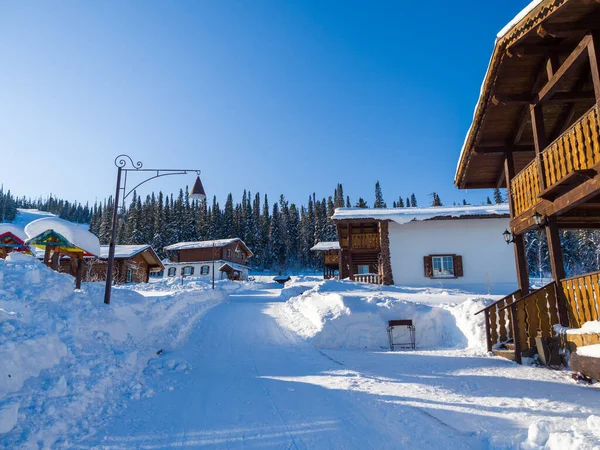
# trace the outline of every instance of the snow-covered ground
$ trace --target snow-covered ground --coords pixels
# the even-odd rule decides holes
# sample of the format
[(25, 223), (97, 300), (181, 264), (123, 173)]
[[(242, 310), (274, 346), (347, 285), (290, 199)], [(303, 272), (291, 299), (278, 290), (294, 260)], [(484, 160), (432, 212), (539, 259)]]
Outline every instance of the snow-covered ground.
[[(567, 372), (520, 365), (485, 354), (481, 317), (471, 314), (495, 298), (451, 290), (384, 287), (337, 281), (324, 282), (313, 276), (296, 277), (283, 288), (266, 275), (245, 283), (219, 282), (215, 291), (197, 279), (159, 281), (115, 289), (111, 307), (102, 304), (102, 285), (85, 284), (82, 292), (73, 292), (73, 278), (53, 272), (30, 258), (19, 256), (0, 263), (0, 378), (9, 381), (0, 385), (0, 445), (5, 448), (103, 448), (107, 449), (226, 448), (518, 448), (533, 449), (598, 448), (600, 444), (600, 390), (594, 385), (576, 384)], [(417, 328), (417, 350), (387, 351), (386, 320), (411, 317)]]
[[(206, 311), (227, 298), (227, 290), (233, 283), (219, 283), (213, 292), (207, 284), (189, 280), (182, 287), (179, 281), (166, 280), (145, 285), (114, 289), (110, 307), (103, 304), (103, 283), (84, 283), (82, 290), (74, 292), (74, 277), (52, 271), (33, 257), (13, 253), (5, 260), (0, 261), (0, 385), (0, 444), (5, 448), (51, 448), (67, 446), (71, 438), (93, 433), (103, 417), (108, 416), (128, 399), (154, 396), (153, 390), (145, 385), (143, 372), (150, 361), (159, 358), (158, 351), (167, 351), (182, 344), (191, 328)], [(163, 357), (166, 366), (173, 365), (172, 370), (183, 370), (176, 364)]]

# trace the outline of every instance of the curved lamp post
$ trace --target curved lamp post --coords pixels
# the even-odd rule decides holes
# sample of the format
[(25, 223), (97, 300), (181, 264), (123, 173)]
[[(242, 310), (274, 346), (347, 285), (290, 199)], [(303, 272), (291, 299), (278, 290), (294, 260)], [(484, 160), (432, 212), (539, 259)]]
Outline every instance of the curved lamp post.
[[(118, 168), (116, 188), (113, 211), (111, 237), (109, 247), (108, 264), (104, 300), (105, 305), (110, 303), (112, 284), (112, 272), (114, 264), (115, 244), (120, 192), (123, 191), (122, 204), (122, 209), (125, 210), (125, 199), (135, 190), (143, 184), (153, 179), (165, 176), (174, 175), (183, 175), (193, 171), (197, 174), (197, 178), (193, 187), (189, 195), (190, 198), (201, 200), (206, 198), (205, 192), (199, 177), (201, 170), (189, 169), (151, 169), (143, 168), (143, 163), (140, 161), (134, 162), (130, 156), (122, 154), (115, 158), (114, 164)], [(147, 178), (128, 191), (127, 190), (127, 176), (128, 172), (150, 172), (155, 174)]]

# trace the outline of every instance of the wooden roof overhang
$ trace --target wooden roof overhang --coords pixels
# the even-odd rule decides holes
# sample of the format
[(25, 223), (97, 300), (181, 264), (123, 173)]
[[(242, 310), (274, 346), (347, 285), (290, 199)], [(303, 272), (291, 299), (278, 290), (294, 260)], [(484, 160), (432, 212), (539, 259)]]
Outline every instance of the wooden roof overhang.
[(94, 256), (78, 247), (63, 236), (53, 230), (47, 230), (39, 235), (27, 240), (27, 243), (38, 248), (45, 249), (46, 247), (50, 247), (59, 249), (61, 253), (70, 254), (81, 254), (84, 256)]
[[(504, 172), (505, 153), (512, 153), (516, 173), (522, 170), (535, 156), (530, 106), (538, 102), (540, 90), (549, 80), (555, 69), (561, 66), (578, 47), (587, 34), (600, 29), (600, 2), (593, 0), (543, 0), (496, 42), (475, 111), (473, 121), (466, 137), (455, 176), (455, 185), (462, 189), (506, 187)], [(544, 125), (549, 143), (593, 106), (595, 102), (587, 52), (580, 52), (580, 56), (561, 79), (557, 88), (542, 100)]]

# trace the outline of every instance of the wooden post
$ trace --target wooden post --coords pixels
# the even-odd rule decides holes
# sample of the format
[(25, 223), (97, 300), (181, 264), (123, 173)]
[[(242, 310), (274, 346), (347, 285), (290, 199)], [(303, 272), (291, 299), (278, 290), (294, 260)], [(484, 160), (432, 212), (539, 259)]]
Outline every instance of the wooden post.
[[(514, 251), (518, 285), (521, 295), (524, 296), (529, 293), (529, 279), (527, 261), (523, 236), (513, 234), (513, 245)], [(505, 155), (505, 172), (508, 194), (510, 217), (514, 219), (514, 210), (513, 197), (511, 191), (511, 182), (515, 174), (513, 155), (511, 151)]]
[(588, 46), (588, 53), (590, 61), (590, 65), (596, 103), (600, 103), (600, 32), (594, 31), (592, 34), (592, 38)]
[(491, 353), (493, 346), (491, 339), (491, 333), (490, 326), (489, 313), (490, 315), (489, 309), (485, 309), (485, 327), (486, 335), (487, 351)]
[[(547, 218), (546, 233), (548, 243), (549, 257), (551, 265), (553, 278), (558, 288), (560, 286), (561, 280), (565, 278), (565, 274), (562, 250), (556, 217), (554, 215)], [(557, 301), (559, 318), (561, 325), (568, 326), (568, 318), (566, 304), (566, 299), (561, 289), (557, 289)]]
[(43, 263), (49, 267), (50, 267), (50, 258), (51, 246), (47, 245), (46, 246), (44, 252), (44, 258)]
[(522, 364), (522, 356), (520, 338), (517, 327), (518, 319), (518, 312), (514, 301), (510, 306), (509, 310), (510, 314), (510, 320), (512, 331), (515, 350), (515, 362), (518, 364)]
[(541, 104), (535, 104), (530, 107), (532, 129), (533, 133), (536, 158), (536, 163), (538, 168), (540, 191), (542, 192), (546, 189), (545, 176), (545, 172), (541, 154), (548, 144), (544, 124)]
[(350, 280), (354, 281), (354, 273), (352, 257), (352, 236), (351, 231), (352, 233), (351, 224), (349, 223), (347, 224), (348, 236), (348, 256), (349, 270), (349, 274)]
[[(340, 244), (340, 249), (339, 251), (338, 249), (338, 270), (339, 274), (338, 275), (338, 279), (341, 280), (343, 279), (343, 274), (342, 270), (343, 266), (343, 251)], [(342, 240), (340, 238), (340, 243), (341, 243)]]
[(83, 254), (79, 254), (77, 258), (76, 277), (76, 288), (78, 291), (81, 287), (82, 278), (83, 266), (84, 261), (83, 258)]
[(59, 267), (59, 258), (60, 256), (59, 247), (54, 246), (56, 247), (53, 247), (53, 252), (51, 262), (51, 266), (52, 270), (58, 271)]

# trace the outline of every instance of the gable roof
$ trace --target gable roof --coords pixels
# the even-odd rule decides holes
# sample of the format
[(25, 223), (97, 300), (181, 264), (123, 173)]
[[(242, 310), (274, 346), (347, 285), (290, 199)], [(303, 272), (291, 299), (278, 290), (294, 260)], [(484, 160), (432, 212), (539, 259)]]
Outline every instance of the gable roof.
[(35, 220), (26, 225), (24, 230), (28, 238), (25, 243), (41, 247), (46, 246), (51, 238), (58, 239), (61, 246), (70, 251), (83, 251), (93, 255), (100, 255), (100, 246), (98, 238), (83, 227), (56, 217), (49, 217)]
[[(159, 267), (164, 270), (164, 265), (154, 250), (150, 245), (115, 245), (115, 259), (129, 259), (141, 253), (144, 258), (149, 265)], [(109, 245), (102, 245), (100, 248), (100, 253), (99, 257), (102, 259), (107, 259), (109, 252)]]
[(509, 208), (508, 204), (498, 204), (496, 205), (470, 206), (435, 207), (415, 208), (337, 208), (332, 218), (335, 221), (372, 219), (382, 221), (392, 221), (401, 224), (416, 221), (445, 219), (486, 218), (492, 217), (502, 218), (509, 217)]
[(5, 235), (3, 234), (9, 233), (16, 237), (22, 242), (23, 242), (28, 238), (23, 228), (13, 224), (9, 223), (0, 223), (0, 235)]
[(220, 247), (224, 247), (237, 242), (242, 245), (249, 257), (253, 255), (252, 251), (248, 248), (246, 244), (239, 238), (231, 238), (225, 239), (203, 241), (183, 242), (177, 243), (164, 247), (164, 251), (177, 251), (184, 250), (205, 248)]
[[(529, 120), (529, 103), (533, 102), (540, 87), (538, 83), (547, 81), (544, 77), (548, 54), (562, 62), (577, 45), (589, 28), (591, 22), (600, 20), (600, 4), (581, 0), (534, 0), (518, 14), (497, 34), (494, 47), (475, 108), (472, 122), (466, 135), (458, 161), (454, 182), (459, 188), (485, 188), (504, 187), (504, 153), (507, 148), (517, 147), (514, 156), (515, 171), (519, 172), (532, 160), (534, 151), (532, 126)], [(549, 102), (544, 111), (544, 127), (555, 136), (562, 122), (563, 104)], [(581, 117), (595, 102), (591, 95), (587, 98), (580, 95), (574, 103), (574, 117)], [(576, 73), (565, 78), (563, 95), (575, 92), (580, 76)], [(591, 89), (587, 84), (581, 88), (585, 94)]]

